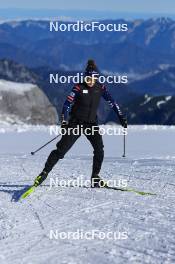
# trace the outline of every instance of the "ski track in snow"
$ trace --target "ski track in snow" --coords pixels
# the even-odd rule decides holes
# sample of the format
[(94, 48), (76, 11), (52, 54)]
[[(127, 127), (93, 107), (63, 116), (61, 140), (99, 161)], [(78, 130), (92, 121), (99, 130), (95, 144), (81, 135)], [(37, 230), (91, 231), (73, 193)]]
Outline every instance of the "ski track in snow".
[[(14, 157), (9, 165), (9, 157), (0, 157), (1, 170), (0, 195), (0, 232), (0, 263), (105, 263), (175, 263), (175, 240), (174, 189), (175, 185), (174, 172), (175, 163), (171, 160), (132, 159), (110, 158), (105, 160), (101, 175), (106, 179), (127, 179), (130, 187), (147, 191), (157, 192), (157, 196), (140, 196), (133, 193), (102, 189), (53, 187), (49, 190), (49, 179), (29, 197), (21, 202), (17, 202), (10, 200), (28, 185), (32, 184), (31, 169), (34, 175), (38, 173), (38, 169), (43, 160), (42, 156), (29, 159), (19, 155)], [(119, 229), (128, 232), (128, 239), (124, 240), (82, 240), (49, 240), (49, 230), (74, 231), (78, 229), (89, 230), (96, 229), (106, 231), (115, 231)], [(70, 179), (81, 173), (85, 179), (89, 179), (88, 172), (91, 168), (91, 158), (82, 159), (74, 157), (62, 160), (55, 168), (51, 176), (61, 179)], [(24, 174), (23, 168), (30, 173)]]
[[(60, 263), (64, 264), (99, 263), (105, 264), (110, 263), (138, 263), (161, 264), (175, 263), (175, 205), (174, 201), (175, 179), (174, 175), (175, 167), (175, 158), (170, 156), (165, 158), (157, 157), (127, 157), (126, 159), (106, 156), (100, 175), (105, 179), (128, 180), (128, 186), (142, 191), (155, 192), (157, 196), (141, 196), (134, 193), (103, 189), (96, 189), (76, 187), (57, 187), (49, 188), (49, 178), (29, 197), (22, 201), (17, 200), (22, 190), (31, 184), (45, 162), (46, 155), (41, 154), (34, 157), (25, 154), (0, 154), (0, 264), (7, 264), (31, 264)], [(67, 156), (57, 164), (49, 177), (57, 177), (61, 180), (66, 179), (75, 179), (80, 175), (87, 181), (90, 177), (92, 157), (87, 155), (81, 156)], [(49, 239), (50, 230), (62, 232), (70, 231), (74, 232), (78, 229), (85, 231), (94, 230), (127, 232), (129, 237), (125, 240), (101, 240), (97, 238), (93, 240), (71, 240)]]

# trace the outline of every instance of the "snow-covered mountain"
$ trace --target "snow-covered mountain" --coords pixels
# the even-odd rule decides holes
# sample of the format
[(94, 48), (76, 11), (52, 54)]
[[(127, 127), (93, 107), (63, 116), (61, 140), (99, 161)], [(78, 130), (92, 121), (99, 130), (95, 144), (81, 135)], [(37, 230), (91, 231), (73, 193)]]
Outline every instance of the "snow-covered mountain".
[(175, 95), (175, 67), (170, 67), (165, 65), (161, 65), (156, 71), (154, 71), (147, 73), (144, 77), (144, 75), (137, 79), (137, 78), (130, 83), (129, 86), (132, 91), (137, 93), (140, 94), (149, 94), (158, 96), (161, 95)]
[(39, 124), (55, 124), (57, 120), (57, 115), (56, 110), (51, 104), (46, 96), (38, 86), (28, 83), (18, 83), (4, 80), (0, 79), (0, 123), (10, 123), (14, 124), (18, 123)]
[[(111, 85), (108, 87), (111, 93), (116, 100), (122, 107), (123, 111), (127, 114), (130, 123), (135, 124), (175, 124), (174, 110), (175, 86), (174, 87), (175, 73), (175, 67), (162, 66), (155, 71), (153, 71), (141, 76), (140, 79), (138, 77), (127, 85), (119, 85), (116, 90), (116, 85)], [(49, 84), (49, 73), (54, 71), (48, 67), (43, 67), (35, 69), (29, 69), (24, 66), (9, 60), (0, 60), (0, 78), (8, 81), (12, 81), (24, 83), (32, 83), (40, 87), (49, 100), (56, 108), (58, 113), (61, 113), (63, 103), (67, 95), (72, 88), (72, 84), (65, 85), (63, 84)], [(99, 119), (100, 123), (112, 121), (117, 122), (115, 114), (110, 112), (110, 110), (106, 103), (102, 103), (99, 112)], [(73, 75), (76, 73), (74, 72), (56, 71), (61, 75)], [(172, 96), (170, 101), (163, 105), (157, 106), (161, 101), (165, 101), (168, 96)], [(151, 98), (151, 101), (147, 101), (146, 97)], [(148, 108), (153, 110), (148, 112)]]
[[(127, 114), (128, 123), (131, 124), (146, 124), (153, 125), (157, 124), (168, 125), (175, 125), (175, 108), (174, 110), (175, 102), (175, 96), (169, 96), (165, 95), (163, 96), (159, 96), (144, 94), (146, 95), (142, 95), (138, 96), (134, 99), (127, 103), (123, 104), (123, 108)], [(115, 115), (114, 114), (112, 110), (107, 117), (106, 122), (115, 121), (116, 119)]]
[(146, 73), (149, 71), (155, 70), (161, 65), (174, 65), (175, 57), (175, 21), (167, 18), (156, 18), (158, 19), (139, 20), (127, 21), (122, 19), (118, 20), (106, 20), (101, 22), (105, 24), (109, 23), (124, 24), (128, 23), (128, 32), (101, 32), (75, 32), (72, 31), (68, 32), (49, 32), (49, 21), (38, 21), (34, 20), (10, 22), (0, 24), (0, 58), (7, 58), (26, 65), (32, 67), (49, 66), (55, 69), (62, 65), (70, 70), (80, 70), (88, 58), (91, 57), (95, 59), (101, 69), (114, 72), (141, 73)]
[(0, 79), (3, 79), (11, 81), (18, 82), (34, 83), (35, 84), (38, 80), (39, 82), (39, 77), (33, 72), (22, 64), (16, 63), (14, 61), (5, 59), (1, 59), (3, 60), (0, 60)]

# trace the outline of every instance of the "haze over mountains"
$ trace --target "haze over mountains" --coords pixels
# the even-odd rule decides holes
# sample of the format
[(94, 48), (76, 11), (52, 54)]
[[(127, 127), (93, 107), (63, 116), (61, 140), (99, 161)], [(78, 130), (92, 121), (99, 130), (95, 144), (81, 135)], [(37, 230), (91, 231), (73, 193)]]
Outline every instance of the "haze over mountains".
[(122, 17), (122, 18), (129, 19), (136, 19), (141, 18), (148, 19), (152, 17), (169, 17), (174, 19), (175, 15), (170, 13), (166, 14), (166, 12), (162, 13), (158, 13), (150, 12), (149, 13), (143, 12), (137, 12), (117, 11), (113, 11), (85, 10), (78, 10), (59, 9), (61, 10), (55, 9), (44, 9), (40, 8), (40, 9), (18, 8), (1, 8), (0, 11), (0, 19), (6, 20), (8, 19), (12, 20), (13, 19), (17, 20), (22, 19), (20, 20), (29, 19), (34, 19), (38, 18), (43, 19), (49, 18), (48, 19), (54, 18), (53, 17), (66, 20), (74, 20), (87, 19), (85, 20), (94, 19), (98, 19), (103, 20), (110, 17), (112, 19), (118, 19)]
[[(175, 83), (175, 21), (168, 18), (156, 18), (158, 19), (138, 20), (129, 21), (121, 20), (106, 20), (102, 23), (128, 23), (129, 32), (49, 32), (49, 21), (16, 21), (0, 24), (0, 79), (17, 82), (37, 84), (48, 97), (59, 113), (66, 95), (70, 90), (73, 84), (66, 85), (62, 84), (58, 85), (49, 83), (49, 74), (55, 72), (60, 74), (69, 75), (83, 70), (87, 59), (91, 58), (95, 59), (101, 71), (107, 74), (127, 74), (129, 81), (128, 85), (108, 85), (111, 92), (120, 105), (121, 104), (126, 112), (130, 123), (173, 124), (175, 117), (174, 109)], [(101, 105), (99, 116), (101, 122), (109, 121), (113, 120), (113, 116), (107, 106)], [(150, 102), (146, 100), (147, 96), (151, 98)], [(151, 109), (151, 115), (147, 108)], [(169, 100), (165, 99), (170, 95)], [(161, 104), (162, 100), (165, 104)]]

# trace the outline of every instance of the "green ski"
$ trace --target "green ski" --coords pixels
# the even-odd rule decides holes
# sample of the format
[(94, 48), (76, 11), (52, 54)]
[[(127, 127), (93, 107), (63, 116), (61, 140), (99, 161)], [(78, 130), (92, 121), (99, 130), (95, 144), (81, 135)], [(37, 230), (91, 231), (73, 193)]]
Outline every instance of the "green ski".
[(30, 194), (34, 192), (36, 187), (33, 185), (31, 186), (26, 190), (28, 191), (26, 191), (20, 196), (19, 200), (24, 199), (30, 195)]
[(106, 185), (105, 187), (104, 185), (104, 188), (111, 189), (115, 190), (120, 191), (132, 192), (140, 195), (157, 195), (155, 193), (147, 192), (140, 191), (133, 189), (127, 188), (123, 188), (111, 187)]
[[(155, 193), (139, 191), (135, 189), (129, 188), (124, 188), (108, 186), (106, 183), (103, 187), (99, 187), (101, 188), (105, 188), (113, 190), (129, 192), (132, 192), (143, 196), (146, 195), (156, 195)], [(35, 190), (40, 184), (41, 176), (39, 175), (35, 180), (34, 184), (27, 189), (20, 197), (19, 200), (24, 199), (33, 193)], [(84, 186), (82, 186), (86, 188), (88, 187)]]
[(134, 189), (126, 189), (126, 191), (131, 192), (133, 192), (140, 195), (157, 195), (154, 193), (146, 192), (140, 191), (138, 191)]
[(41, 178), (42, 180), (42, 176), (40, 175), (38, 176), (37, 176), (35, 180), (33, 185), (28, 188), (20, 197), (19, 200), (21, 199), (25, 199), (27, 197), (32, 193), (33, 193), (38, 186), (42, 183)]

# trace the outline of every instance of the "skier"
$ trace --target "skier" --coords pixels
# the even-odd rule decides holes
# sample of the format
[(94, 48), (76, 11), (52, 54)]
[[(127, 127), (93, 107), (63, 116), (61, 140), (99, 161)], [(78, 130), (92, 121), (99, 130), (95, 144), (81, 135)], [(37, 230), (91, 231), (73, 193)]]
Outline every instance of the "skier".
[[(100, 84), (98, 81), (99, 72), (97, 66), (93, 60), (89, 60), (85, 72), (85, 78), (84, 82), (74, 86), (71, 92), (68, 96), (63, 106), (61, 121), (62, 128), (68, 129), (69, 128), (74, 128), (78, 126), (82, 126), (84, 130), (88, 128), (92, 133), (93, 129), (93, 126), (98, 126), (97, 116), (97, 112), (101, 96), (105, 99), (116, 113), (120, 121), (121, 125), (125, 128), (127, 128), (127, 120), (123, 115), (117, 103), (113, 99), (104, 85)], [(57, 148), (51, 152), (46, 162), (43, 170), (35, 180), (34, 185), (36, 187), (39, 185), (47, 178), (48, 174), (52, 169), (59, 159), (63, 159), (64, 156), (73, 145), (80, 136), (80, 134), (76, 135), (71, 132), (64, 135), (63, 134), (61, 139), (56, 146)], [(97, 129), (95, 132), (89, 135), (85, 134), (85, 135), (90, 142), (94, 150), (92, 174), (91, 177), (91, 187), (101, 187), (106, 185), (99, 175), (103, 160), (104, 156), (103, 143), (102, 137)]]

